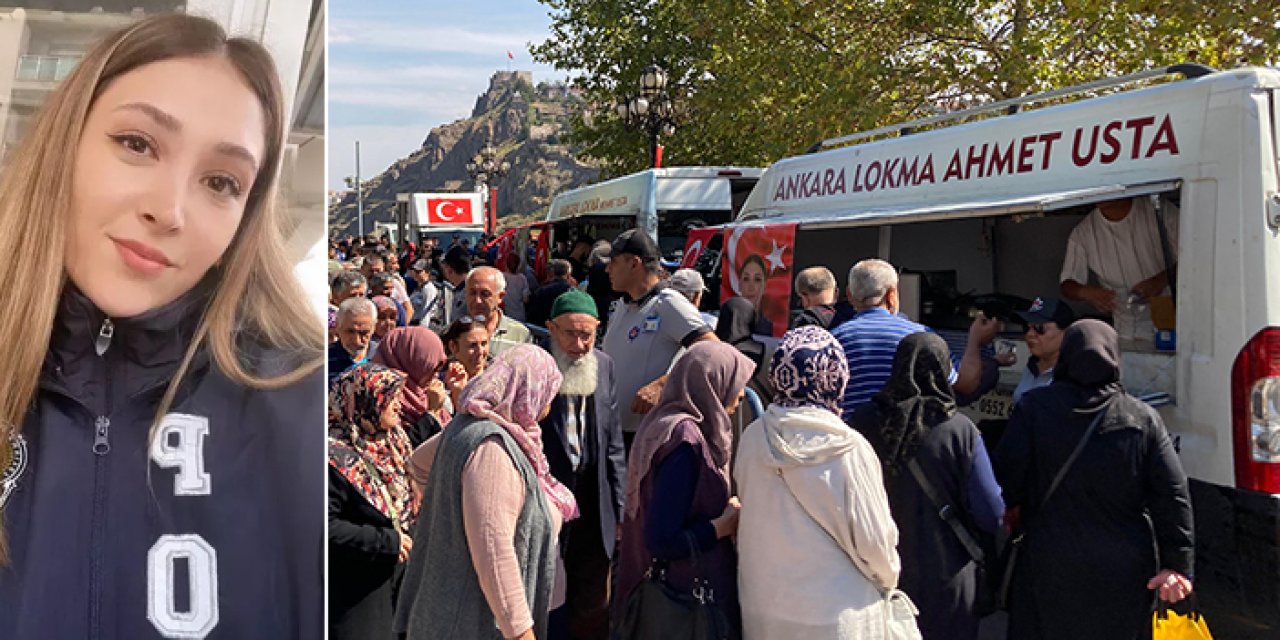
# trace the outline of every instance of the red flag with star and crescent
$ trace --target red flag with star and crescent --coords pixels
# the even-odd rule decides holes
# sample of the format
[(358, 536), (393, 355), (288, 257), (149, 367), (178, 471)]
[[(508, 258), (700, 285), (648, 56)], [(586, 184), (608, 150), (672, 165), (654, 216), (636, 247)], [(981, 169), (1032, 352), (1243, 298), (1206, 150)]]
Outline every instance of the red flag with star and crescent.
[(726, 231), (721, 297), (722, 301), (737, 296), (745, 297), (754, 304), (761, 314), (761, 321), (757, 324), (755, 333), (780, 337), (787, 330), (793, 275), (792, 271), (796, 224), (769, 225), (736, 227)]
[(429, 224), (476, 224), (473, 207), (474, 199), (470, 198), (426, 198), (427, 219)]
[(704, 251), (708, 248), (713, 238), (723, 231), (717, 227), (706, 227), (690, 229), (686, 238), (686, 244), (679, 268), (695, 268), (699, 259)]

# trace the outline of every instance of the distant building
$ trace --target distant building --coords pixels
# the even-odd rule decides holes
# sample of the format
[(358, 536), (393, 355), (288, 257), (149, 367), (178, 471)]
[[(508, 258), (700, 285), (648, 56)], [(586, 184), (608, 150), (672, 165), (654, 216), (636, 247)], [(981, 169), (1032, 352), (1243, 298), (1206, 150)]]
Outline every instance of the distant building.
[(324, 0), (307, 2), (262, 0), (40, 0), (40, 8), (0, 7), (0, 172), (23, 137), (40, 106), (94, 44), (106, 34), (148, 16), (176, 12), (205, 16), (218, 22), (231, 34), (261, 40), (274, 55), (291, 117), (291, 128), (285, 152), (282, 187), (288, 210), (294, 214), (299, 225), (291, 242), (296, 255), (300, 257), (314, 240), (323, 237), (326, 196), (324, 186)]

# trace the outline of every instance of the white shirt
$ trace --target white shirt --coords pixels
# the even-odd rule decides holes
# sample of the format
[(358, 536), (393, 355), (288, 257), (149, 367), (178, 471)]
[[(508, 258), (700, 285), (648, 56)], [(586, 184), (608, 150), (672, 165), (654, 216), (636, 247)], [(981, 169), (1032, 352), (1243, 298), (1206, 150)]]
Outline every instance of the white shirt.
[[(1081, 284), (1089, 283), (1089, 274), (1093, 273), (1100, 285), (1110, 290), (1127, 292), (1139, 283), (1166, 270), (1157, 218), (1149, 197), (1134, 198), (1129, 214), (1123, 220), (1116, 222), (1108, 220), (1096, 208), (1073, 229), (1069, 238), (1059, 282), (1071, 280)], [(1179, 209), (1169, 202), (1164, 208), (1163, 215), (1167, 231), (1171, 259), (1175, 265), (1177, 260)]]

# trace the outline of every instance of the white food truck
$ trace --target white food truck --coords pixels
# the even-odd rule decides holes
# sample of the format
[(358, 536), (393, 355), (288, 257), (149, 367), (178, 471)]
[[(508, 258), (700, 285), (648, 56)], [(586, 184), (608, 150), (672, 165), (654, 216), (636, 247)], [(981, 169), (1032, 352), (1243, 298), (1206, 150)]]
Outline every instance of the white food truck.
[[(788, 225), (795, 238), (791, 272), (820, 263), (835, 272), (842, 291), (849, 266), (864, 258), (880, 256), (908, 274), (915, 292), (904, 291), (904, 306), (928, 325), (963, 331), (971, 319), (950, 306), (959, 294), (991, 294), (1016, 299), (1057, 296), (1068, 234), (1098, 202), (1128, 197), (1149, 199), (1166, 229), (1177, 223), (1176, 247), (1164, 241), (1165, 258), (1177, 268), (1173, 292), (1176, 347), (1139, 339), (1123, 343), (1124, 385), (1159, 408), (1190, 477), (1196, 524), (1196, 582), (1214, 629), (1231, 623), (1247, 637), (1280, 637), (1280, 165), (1280, 70), (1250, 67), (1224, 72), (1188, 65), (1136, 74), (825, 141), (808, 154), (784, 159), (769, 167), (729, 228)], [(1029, 355), (1016, 327), (1008, 327), (1019, 354), (1019, 364), (1003, 369), (996, 390), (974, 406), (997, 416), (1009, 410), (1008, 395)], [(1077, 313), (1099, 313), (1082, 302)]]
[(732, 220), (761, 174), (762, 169), (742, 167), (671, 167), (650, 169), (568, 191), (555, 196), (545, 219), (551, 226), (553, 243), (580, 237), (609, 240), (629, 228), (642, 228), (658, 242), (665, 255), (674, 254), (684, 247), (687, 232), (691, 229), (725, 223)]

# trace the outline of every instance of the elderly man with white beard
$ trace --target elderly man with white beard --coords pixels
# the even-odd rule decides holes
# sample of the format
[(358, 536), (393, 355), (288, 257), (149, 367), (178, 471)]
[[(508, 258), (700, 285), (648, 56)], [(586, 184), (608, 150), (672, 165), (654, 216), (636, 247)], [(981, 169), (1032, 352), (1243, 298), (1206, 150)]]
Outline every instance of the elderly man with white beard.
[(625, 491), (625, 454), (617, 404), (614, 360), (593, 347), (599, 323), (595, 301), (584, 292), (573, 288), (555, 299), (546, 325), (550, 333), (550, 348), (564, 379), (547, 417), (541, 421), (543, 446), (552, 474), (574, 493), (582, 516), (563, 527), (560, 547), (566, 573), (566, 604), (552, 613), (549, 638), (607, 639), (609, 623), (608, 610), (609, 573)]

